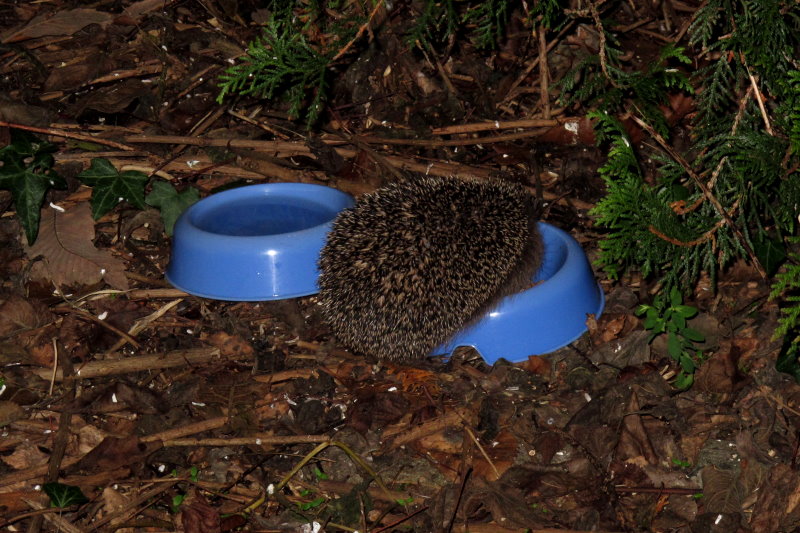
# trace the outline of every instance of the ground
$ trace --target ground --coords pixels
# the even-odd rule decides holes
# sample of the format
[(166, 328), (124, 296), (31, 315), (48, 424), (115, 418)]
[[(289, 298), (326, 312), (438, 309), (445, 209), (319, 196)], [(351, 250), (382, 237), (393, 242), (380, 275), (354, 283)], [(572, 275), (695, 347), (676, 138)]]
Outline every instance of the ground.
[[(771, 337), (779, 314), (766, 281), (744, 261), (723, 272), (716, 284), (704, 277), (686, 303), (701, 310), (690, 323), (706, 340), (696, 346), (706, 357), (689, 389), (679, 389), (664, 337), (652, 339), (635, 310), (659, 289), (633, 271), (616, 281), (596, 271), (607, 301), (602, 317), (589, 317), (587, 335), (554, 353), (488, 366), (474, 350), (412, 363), (377, 361), (346, 351), (320, 322), (314, 297), (274, 302), (225, 302), (193, 297), (173, 288), (163, 278), (170, 255), (168, 232), (187, 190), (202, 196), (240, 184), (284, 181), (325, 184), (359, 195), (406, 172), (511, 178), (542, 197), (545, 220), (571, 233), (594, 260), (602, 233), (588, 212), (604, 192), (596, 170), (603, 160), (582, 107), (559, 107), (558, 88), (542, 76), (536, 40), (513, 15), (503, 47), (483, 52), (464, 41), (436, 57), (402, 39), (411, 5), (379, 6), (328, 72), (330, 92), (321, 116), (310, 124), (281, 98), (231, 97), (217, 102), (219, 76), (242, 54), (268, 13), (249, 2), (125, 1), (92, 3), (38, 2), (0, 5), (0, 145), (16, 146), (10, 125), (53, 143), (54, 168), (65, 186), (47, 189), (34, 244), (25, 233), (39, 205), (28, 185), (0, 189), (0, 345), (2, 392), (0, 399), (0, 527), (13, 531), (320, 531), (518, 532), (591, 531), (770, 532), (800, 529), (797, 462), (800, 385), (774, 368), (782, 342)], [(686, 2), (665, 28), (661, 11), (620, 9), (625, 45), (646, 64), (661, 44), (679, 36), (700, 2)], [(560, 80), (583, 50), (597, 50), (598, 40), (589, 20), (545, 35), (549, 80)], [(148, 195), (163, 181), (170, 206), (107, 188), (111, 205), (91, 196), (105, 186), (89, 179), (99, 157), (112, 164), (127, 185), (145, 175)], [(675, 125), (688, 110), (677, 95), (672, 110)]]

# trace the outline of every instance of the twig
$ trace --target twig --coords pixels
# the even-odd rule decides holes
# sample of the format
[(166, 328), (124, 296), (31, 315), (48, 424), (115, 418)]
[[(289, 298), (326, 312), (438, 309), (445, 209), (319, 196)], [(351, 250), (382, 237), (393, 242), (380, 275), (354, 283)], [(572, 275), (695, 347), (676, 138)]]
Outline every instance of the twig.
[(216, 446), (218, 447), (225, 446), (276, 445), (306, 443), (319, 443), (332, 441), (330, 437), (326, 435), (293, 435), (287, 436), (265, 435), (259, 435), (257, 434), (242, 438), (222, 438), (182, 439), (162, 440), (163, 447), (170, 447)]
[(599, 46), (599, 55), (601, 70), (613, 87), (619, 88), (619, 86), (615, 79), (610, 74), (608, 68), (606, 56), (606, 37), (600, 16), (594, 1), (589, 0), (588, 4), (590, 12), (598, 32)]
[(154, 488), (140, 493), (127, 503), (127, 505), (115, 511), (113, 511), (103, 517), (91, 522), (92, 530), (97, 531), (103, 526), (111, 522), (115, 524), (119, 524), (127, 518), (139, 511), (138, 506), (149, 501), (148, 506), (153, 505), (156, 501), (155, 497), (164, 492), (171, 489), (175, 484), (182, 482), (181, 478), (169, 478), (170, 483), (159, 484)]
[(359, 29), (357, 33), (336, 55), (332, 58), (331, 63), (337, 61), (341, 56), (345, 54), (348, 50), (361, 36), (367, 28), (368, 28), (379, 9), (383, 4), (385, 0), (378, 0), (378, 1), (370, 14), (369, 18)]
[(632, 119), (650, 134), (658, 143), (674, 160), (680, 164), (700, 189), (718, 213), (736, 236), (740, 244), (745, 250), (753, 263), (754, 266), (764, 280), (767, 276), (765, 270), (739, 228), (735, 224), (720, 203), (700, 177), (691, 167), (687, 161), (673, 148), (667, 143), (663, 137), (659, 134), (649, 125), (635, 115), (630, 115)]
[(2, 121), (0, 121), (0, 127), (6, 127), (24, 130), (42, 134), (73, 139), (103, 145), (110, 146), (123, 151), (134, 151), (135, 149), (129, 146), (110, 140), (98, 138), (92, 136), (68, 132), (51, 128), (44, 128)]
[(485, 450), (469, 427), (465, 425), (464, 428), (467, 432), (473, 441), (476, 445), (478, 449), (492, 469), (494, 473), (497, 477), (499, 479), (501, 475), (486, 451)]
[(523, 119), (519, 120), (482, 122), (434, 128), (431, 132), (434, 135), (447, 135), (469, 133), (474, 133), (484, 131), (496, 131), (504, 129), (525, 128), (555, 127), (564, 122), (563, 120), (547, 119)]
[(540, 95), (543, 117), (549, 120), (551, 116), (549, 94), (549, 68), (547, 58), (546, 30), (544, 26), (540, 25), (538, 29), (539, 44), (540, 76)]
[(62, 531), (66, 533), (84, 533), (84, 530), (74, 525), (59, 514), (55, 514), (48, 512), (51, 509), (46, 509), (45, 506), (38, 502), (27, 498), (23, 498), (23, 501), (30, 507), (39, 512), (33, 519), (44, 519), (51, 523), (58, 531)]
[[(180, 350), (159, 354), (154, 354), (115, 360), (106, 360), (90, 361), (76, 371), (75, 377), (84, 379), (137, 372), (157, 370), (188, 365), (202, 364), (220, 356), (221, 351), (217, 348), (201, 348), (197, 349)], [(31, 370), (37, 375), (46, 379), (51, 370), (43, 368)], [(57, 372), (56, 381), (62, 381), (64, 377), (62, 372)]]
[(141, 437), (139, 442), (146, 443), (164, 441), (177, 439), (184, 436), (191, 435), (219, 428), (224, 426), (231, 420), (228, 416), (218, 417), (174, 428), (161, 432)]
[(774, 136), (770, 121), (765, 108), (762, 96), (755, 78), (751, 72), (747, 64), (743, 53), (740, 54), (741, 60), (746, 69), (763, 119), (765, 124), (765, 128), (770, 136)]
[[(516, 96), (516, 90), (540, 62), (540, 58), (538, 57), (530, 62), (530, 63), (511, 85), (502, 101), (499, 105), (505, 104)], [(556, 36), (546, 48), (545, 53), (549, 52), (559, 43), (561, 39), (575, 24), (575, 20), (571, 20)]]
[(134, 347), (139, 348), (140, 344), (135, 339), (125, 332), (115, 327), (107, 322), (80, 308), (63, 306), (60, 306), (53, 309), (54, 312), (59, 313), (70, 313), (93, 322), (101, 326), (119, 336)]
[[(469, 467), (464, 474), (459, 487), (458, 497), (453, 507), (452, 515), (449, 521), (446, 533), (451, 533), (453, 529), (457, 516), (458, 510), (462, 501), (466, 486), (466, 484), (472, 472), (472, 467)], [(477, 441), (470, 431), (470, 434), (477, 444)]]
[[(681, 241), (668, 236), (660, 231), (652, 225), (648, 226), (648, 230), (660, 238), (674, 245), (684, 247), (691, 247), (700, 244), (713, 237), (717, 230), (726, 223), (726, 219), (721, 218), (715, 225), (701, 236), (691, 241)], [(739, 206), (739, 200), (737, 199), (728, 214), (731, 217)]]
[[(153, 322), (164, 315), (171, 309), (183, 301), (184, 299), (180, 298), (167, 303), (156, 311), (147, 316), (137, 320), (129, 330), (127, 335), (132, 336), (137, 335)], [(124, 339), (119, 341), (106, 351), (106, 354), (110, 354), (115, 352), (121, 348), (125, 344)]]

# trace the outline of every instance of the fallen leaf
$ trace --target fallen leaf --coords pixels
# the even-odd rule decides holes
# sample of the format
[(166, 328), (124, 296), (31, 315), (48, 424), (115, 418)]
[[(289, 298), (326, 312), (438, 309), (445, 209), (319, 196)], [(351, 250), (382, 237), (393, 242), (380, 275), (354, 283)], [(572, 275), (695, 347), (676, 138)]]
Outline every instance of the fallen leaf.
[(206, 341), (212, 346), (219, 348), (223, 356), (243, 356), (250, 357), (254, 352), (253, 346), (244, 339), (238, 336), (230, 335), (221, 331), (217, 331), (207, 336), (205, 335), (201, 336), (202, 340)]
[(14, 402), (8, 401), (0, 401), (0, 427), (2, 427), (12, 423), (26, 416), (25, 411), (19, 405)]
[(34, 329), (51, 322), (53, 318), (44, 305), (37, 301), (33, 300), (26, 300), (19, 296), (14, 295), (5, 300), (0, 302), (0, 337), (6, 337), (16, 332)]
[(21, 470), (47, 464), (49, 456), (43, 452), (35, 445), (30, 442), (21, 442), (15, 446), (14, 452), (1, 458), (4, 463), (17, 470)]
[(113, 257), (110, 251), (97, 249), (93, 244), (94, 226), (89, 205), (81, 202), (64, 213), (51, 209), (43, 210), (39, 237), (33, 246), (25, 248), (26, 254), (32, 259), (40, 256), (44, 257), (45, 278), (51, 280), (60, 287), (82, 286), (97, 283), (102, 279), (115, 289), (128, 290), (128, 283), (125, 273), (125, 264)]
[(0, 36), (0, 43), (10, 43), (47, 36), (57, 36), (72, 35), (76, 32), (91, 24), (97, 24), (104, 28), (113, 21), (113, 15), (88, 8), (79, 8), (75, 9), (59, 11), (54, 14), (44, 13), (34, 18), (21, 28), (9, 30)]

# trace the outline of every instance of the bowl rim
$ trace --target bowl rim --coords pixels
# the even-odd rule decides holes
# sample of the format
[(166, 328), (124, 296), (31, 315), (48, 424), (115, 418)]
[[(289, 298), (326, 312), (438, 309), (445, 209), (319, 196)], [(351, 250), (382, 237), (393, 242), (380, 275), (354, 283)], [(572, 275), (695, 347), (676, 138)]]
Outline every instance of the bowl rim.
[[(539, 221), (541, 233), (547, 232), (549, 239), (565, 249), (563, 260), (545, 280), (538, 277), (544, 264), (532, 279), (541, 281), (534, 286), (504, 298), (478, 320), (458, 331), (434, 350), (433, 354), (446, 354), (449, 358), (458, 347), (471, 347), (480, 353), (487, 364), (492, 364), (502, 358), (512, 362), (524, 361), (529, 355), (550, 353), (570, 344), (584, 334), (588, 329), (585, 325), (585, 314), (592, 313), (599, 319), (605, 307), (605, 295), (592, 269), (585, 252), (578, 242), (567, 232), (551, 224)], [(500, 340), (493, 343), (484, 337), (501, 330), (515, 330), (515, 335), (520, 335), (519, 331), (525, 327), (518, 322), (525, 316), (535, 319), (542, 311), (535, 308), (544, 302), (556, 301), (573, 287), (585, 296), (584, 316), (578, 317), (583, 325), (570, 327), (558, 340), (543, 341), (538, 338), (539, 346), (531, 349), (524, 355), (500, 353), (514, 343)], [(564, 297), (573, 297), (567, 293)], [(533, 328), (534, 332), (542, 329)], [(526, 311), (533, 314), (526, 315)]]
[[(353, 205), (354, 200), (348, 193), (325, 185), (304, 183), (282, 182), (247, 185), (215, 193), (202, 199), (185, 210), (175, 224), (170, 261), (165, 271), (165, 277), (173, 286), (195, 296), (226, 301), (273, 301), (317, 294), (318, 257), (326, 236), (340, 211)], [(259, 235), (239, 235), (215, 232), (198, 225), (197, 219), (216, 209), (236, 209), (237, 202), (269, 197), (287, 205), (302, 201), (305, 206), (317, 207), (328, 216), (327, 221), (297, 230)]]

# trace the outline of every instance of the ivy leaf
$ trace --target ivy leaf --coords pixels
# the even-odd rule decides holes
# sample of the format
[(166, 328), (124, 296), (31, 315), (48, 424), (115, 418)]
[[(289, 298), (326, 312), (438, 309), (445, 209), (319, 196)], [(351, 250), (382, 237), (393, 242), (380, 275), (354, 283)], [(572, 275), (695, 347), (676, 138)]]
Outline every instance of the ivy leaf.
[(147, 195), (145, 201), (149, 205), (159, 208), (167, 235), (172, 235), (174, 225), (181, 213), (190, 206), (199, 200), (199, 192), (193, 188), (189, 188), (180, 193), (169, 183), (161, 181), (155, 181), (153, 185), (151, 193)]
[(51, 169), (54, 163), (52, 153), (57, 148), (51, 143), (40, 141), (34, 136), (24, 131), (11, 129), (11, 144), (0, 149), (0, 188), (11, 191), (17, 214), (25, 231), (27, 240), (29, 245), (34, 243), (39, 231), (40, 209), (47, 191), (50, 187), (65, 188), (66, 184), (62, 178)]
[(82, 492), (79, 487), (62, 484), (53, 482), (44, 484), (42, 488), (49, 497), (53, 507), (64, 508), (74, 505), (79, 505), (90, 501)]
[(85, 184), (93, 187), (91, 202), (93, 219), (97, 220), (112, 209), (123, 200), (126, 200), (139, 209), (145, 209), (144, 190), (148, 177), (142, 172), (130, 170), (120, 173), (106, 158), (93, 158), (89, 168), (77, 176)]

